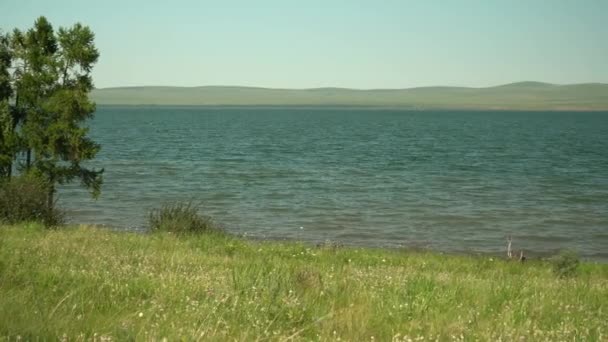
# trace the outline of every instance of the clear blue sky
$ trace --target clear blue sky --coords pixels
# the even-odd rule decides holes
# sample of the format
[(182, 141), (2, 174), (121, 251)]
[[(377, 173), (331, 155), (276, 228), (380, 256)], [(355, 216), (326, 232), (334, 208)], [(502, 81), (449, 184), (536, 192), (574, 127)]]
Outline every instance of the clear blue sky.
[(0, 28), (5, 31), (16, 27), (24, 29), (30, 27), (37, 16), (45, 15), (56, 27), (70, 25), (78, 21), (90, 26), (96, 34), (96, 43), (102, 56), (94, 71), (96, 87), (147, 85), (197, 86), (202, 85), (240, 85), (285, 88), (303, 88), (329, 86), (360, 88), (400, 88), (436, 85), (485, 86), (527, 80), (561, 83), (608, 82), (608, 0), (528, 0), (426, 1), (386, 0), (174, 0), (170, 1), (134, 0), (0, 0)]

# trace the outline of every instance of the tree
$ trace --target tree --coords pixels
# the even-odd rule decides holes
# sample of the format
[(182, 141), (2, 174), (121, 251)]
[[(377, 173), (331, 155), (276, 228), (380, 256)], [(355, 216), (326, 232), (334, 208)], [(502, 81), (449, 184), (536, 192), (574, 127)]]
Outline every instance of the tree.
[(9, 69), (11, 66), (12, 56), (9, 45), (9, 36), (0, 32), (0, 179), (10, 177), (12, 172), (12, 164), (16, 151), (14, 130), (14, 126), (9, 105), (9, 100), (12, 95), (12, 90)]
[[(0, 140), (0, 151), (7, 150), (6, 155), (11, 161), (1, 165), (12, 170), (13, 163), (19, 161), (20, 169), (24, 172), (34, 172), (40, 174), (49, 184), (48, 205), (53, 204), (56, 185), (78, 180), (97, 197), (100, 192), (103, 170), (90, 169), (85, 166), (86, 162), (94, 158), (101, 147), (87, 136), (89, 129), (83, 125), (95, 113), (95, 105), (88, 97), (93, 87), (91, 71), (100, 56), (94, 44), (94, 34), (89, 28), (78, 23), (69, 28), (60, 28), (56, 34), (52, 26), (45, 17), (40, 17), (35, 22), (33, 27), (24, 33), (15, 29), (11, 36), (8, 51), (13, 63), (12, 73), (8, 73), (9, 82), (12, 86), (9, 97), (7, 114), (0, 117), (2, 131), (10, 131), (11, 141)], [(10, 177), (10, 172), (0, 173), (0, 177)]]

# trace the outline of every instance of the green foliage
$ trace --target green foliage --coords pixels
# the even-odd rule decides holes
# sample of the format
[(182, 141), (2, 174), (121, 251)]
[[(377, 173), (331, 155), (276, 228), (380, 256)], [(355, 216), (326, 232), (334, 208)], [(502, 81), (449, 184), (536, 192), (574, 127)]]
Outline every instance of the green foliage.
[(162, 205), (161, 208), (153, 209), (149, 214), (149, 226), (152, 231), (162, 231), (180, 234), (191, 233), (206, 233), (219, 231), (218, 227), (214, 224), (210, 217), (199, 214), (199, 209), (191, 202), (176, 202)]
[(577, 253), (573, 251), (562, 251), (561, 253), (551, 259), (551, 262), (553, 267), (553, 271), (555, 275), (562, 278), (575, 276), (580, 263), (579, 257)]
[(9, 70), (11, 66), (12, 60), (12, 53), (10, 49), (10, 40), (9, 36), (4, 34), (0, 30), (0, 101), (4, 101), (9, 99), (12, 94), (12, 88), (10, 82), (11, 82)]
[(10, 110), (9, 104), (9, 100), (13, 93), (11, 85), (11, 80), (9, 71), (12, 61), (12, 55), (9, 44), (9, 36), (5, 35), (0, 32), (0, 179), (9, 177), (11, 173), (12, 163), (16, 150), (16, 142), (15, 138), (13, 120)]
[(12, 170), (13, 161), (17, 151), (18, 143), (18, 138), (14, 130), (13, 120), (7, 100), (0, 100), (0, 180), (10, 178)]
[[(10, 178), (13, 169), (21, 169), (27, 172), (34, 171), (43, 176), (49, 185), (49, 206), (51, 205), (56, 185), (79, 180), (83, 186), (90, 190), (93, 196), (98, 196), (101, 188), (103, 170), (88, 169), (84, 164), (95, 157), (101, 147), (88, 137), (88, 128), (84, 126), (85, 122), (94, 116), (95, 104), (88, 99), (93, 87), (91, 72), (100, 55), (94, 44), (94, 34), (89, 28), (79, 23), (67, 28), (61, 28), (56, 32), (44, 16), (35, 21), (34, 26), (26, 31), (15, 30), (9, 35), (0, 36), (0, 178)], [(25, 156), (24, 160), (18, 159), (19, 154)], [(19, 162), (18, 168), (13, 167)]]
[(0, 222), (7, 224), (13, 224), (23, 222), (39, 222), (48, 227), (58, 226), (64, 222), (64, 214), (56, 206), (56, 202), (48, 207), (48, 183), (42, 178), (33, 174), (27, 174), (16, 177), (12, 177), (10, 180), (0, 181)]

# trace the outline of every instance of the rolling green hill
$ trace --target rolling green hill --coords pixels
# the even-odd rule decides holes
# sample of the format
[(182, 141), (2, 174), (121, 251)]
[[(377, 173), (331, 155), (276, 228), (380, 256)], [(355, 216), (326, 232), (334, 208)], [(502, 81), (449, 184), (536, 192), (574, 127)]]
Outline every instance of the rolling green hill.
[(178, 87), (155, 86), (108, 88), (94, 90), (91, 97), (100, 105), (196, 105), (219, 106), (359, 106), (406, 108), (419, 109), (501, 109), (524, 110), (608, 110), (608, 84), (593, 83), (569, 85), (557, 85), (535, 82), (522, 82), (485, 88), (446, 87), (428, 87), (404, 89), (383, 89), (363, 90), (339, 88), (291, 89), (279, 89), (224, 86)]

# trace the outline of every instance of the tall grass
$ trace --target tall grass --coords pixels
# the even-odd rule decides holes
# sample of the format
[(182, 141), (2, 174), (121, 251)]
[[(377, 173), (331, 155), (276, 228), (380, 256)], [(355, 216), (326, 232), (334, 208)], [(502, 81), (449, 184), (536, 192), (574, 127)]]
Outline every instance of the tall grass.
[(560, 277), (572, 277), (576, 275), (580, 261), (580, 260), (576, 252), (567, 250), (561, 252), (557, 255), (552, 258), (551, 261), (553, 266), (553, 270), (556, 275)]
[(185, 234), (218, 232), (221, 229), (214, 223), (210, 217), (200, 214), (198, 206), (191, 202), (175, 202), (162, 205), (160, 208), (154, 209), (149, 213), (149, 226), (152, 231), (157, 231), (170, 232), (178, 234)]
[(260, 242), (246, 241), (219, 234), (178, 236), (161, 232), (154, 234), (118, 233), (84, 227), (48, 231), (35, 226), (0, 228), (0, 336), (30, 340), (40, 339), (155, 340), (278, 340), (408, 341), (413, 340), (546, 340), (551, 341), (606, 340), (608, 329), (608, 265), (581, 263), (575, 276), (564, 278), (554, 275), (551, 263), (539, 261), (520, 263), (486, 258), (370, 249), (313, 247), (295, 243)]

